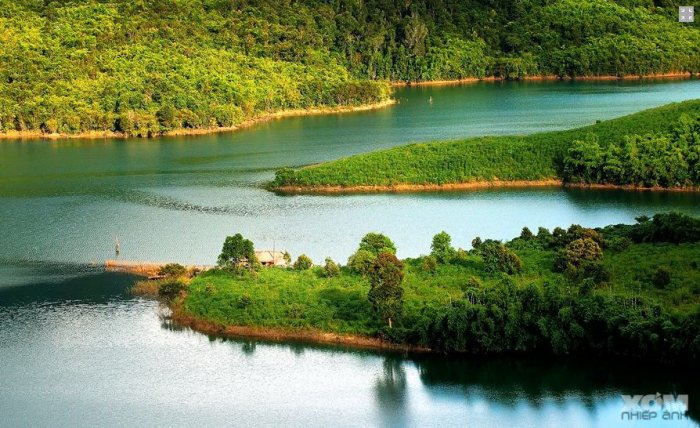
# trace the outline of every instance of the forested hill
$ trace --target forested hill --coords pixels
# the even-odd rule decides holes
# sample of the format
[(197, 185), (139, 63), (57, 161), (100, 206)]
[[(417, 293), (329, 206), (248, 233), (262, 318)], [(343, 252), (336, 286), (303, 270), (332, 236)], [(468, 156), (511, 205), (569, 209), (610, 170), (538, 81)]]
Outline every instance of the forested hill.
[(179, 128), (227, 127), (269, 112), (286, 109), (367, 104), (384, 100), (391, 96), (386, 81), (435, 80), (491, 76), (514, 78), (537, 75), (577, 76), (668, 73), (700, 70), (700, 25), (677, 23), (677, 0), (424, 0), (420, 1), (356, 0), (105, 0), (81, 1), (0, 0), (0, 131), (30, 131), (76, 133), (91, 131), (110, 131), (147, 135)]

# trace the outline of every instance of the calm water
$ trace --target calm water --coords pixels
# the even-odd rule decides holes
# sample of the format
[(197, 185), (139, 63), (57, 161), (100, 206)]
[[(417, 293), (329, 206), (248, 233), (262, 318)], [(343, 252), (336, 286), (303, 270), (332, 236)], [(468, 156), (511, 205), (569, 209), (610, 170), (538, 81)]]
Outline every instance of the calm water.
[(607, 426), (620, 423), (621, 393), (693, 392), (686, 375), (611, 364), (451, 361), (308, 347), (225, 342), (190, 332), (173, 330), (155, 303), (129, 298), (124, 292), (132, 278), (100, 274), (96, 265), (113, 256), (114, 236), (119, 235), (124, 259), (213, 263), (225, 236), (239, 231), (262, 246), (307, 253), (318, 261), (327, 255), (344, 261), (367, 231), (383, 231), (395, 239), (401, 257), (429, 252), (430, 236), (443, 229), (452, 234), (456, 245), (467, 247), (473, 236), (511, 238), (524, 226), (563, 226), (573, 223), (593, 226), (632, 221), (637, 215), (674, 210), (700, 215), (699, 195), (602, 192), (552, 189), (357, 196), (277, 196), (259, 188), (278, 167), (311, 163), (410, 142), (488, 134), (510, 134), (569, 128), (671, 102), (700, 97), (700, 80), (652, 84), (635, 82), (585, 83), (487, 84), (459, 87), (398, 90), (398, 106), (379, 111), (335, 116), (306, 117), (268, 123), (244, 132), (211, 136), (121, 141), (0, 142), (0, 416), (0, 425), (142, 424), (265, 424), (386, 425)]

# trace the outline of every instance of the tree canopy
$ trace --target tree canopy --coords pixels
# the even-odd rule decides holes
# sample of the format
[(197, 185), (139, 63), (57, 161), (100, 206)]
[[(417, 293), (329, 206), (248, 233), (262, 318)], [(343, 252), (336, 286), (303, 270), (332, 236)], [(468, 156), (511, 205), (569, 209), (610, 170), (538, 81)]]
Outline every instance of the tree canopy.
[(536, 75), (581, 76), (668, 73), (700, 70), (700, 31), (698, 23), (680, 24), (676, 22), (677, 0), (583, 0), (422, 0), (398, 3), (386, 0), (288, 1), (266, 0), (164, 0), (144, 1), (110, 0), (66, 1), (0, 0), (0, 131), (30, 131), (71, 133), (112, 131), (132, 135), (150, 136), (174, 129), (230, 127), (277, 110), (364, 104), (388, 99), (391, 91), (385, 81), (414, 81), (494, 76), (512, 79)]

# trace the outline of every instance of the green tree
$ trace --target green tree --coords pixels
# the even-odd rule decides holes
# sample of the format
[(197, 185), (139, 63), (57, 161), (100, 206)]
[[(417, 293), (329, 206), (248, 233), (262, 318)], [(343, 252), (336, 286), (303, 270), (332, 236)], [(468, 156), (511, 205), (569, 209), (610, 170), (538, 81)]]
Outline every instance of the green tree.
[(306, 270), (310, 269), (313, 265), (313, 263), (312, 259), (304, 254), (301, 254), (297, 259), (294, 264), (294, 269), (299, 270)]
[(359, 250), (348, 259), (348, 265), (352, 271), (361, 275), (368, 275), (377, 257), (372, 252), (365, 250)]
[(451, 239), (450, 235), (443, 231), (434, 236), (432, 240), (431, 249), (431, 256), (439, 263), (445, 264), (451, 262), (454, 257), (455, 253), (455, 249), (451, 246)]
[(376, 256), (384, 252), (392, 254), (396, 254), (396, 248), (393, 242), (385, 235), (378, 233), (367, 233), (362, 239), (359, 246), (359, 250), (363, 250), (368, 251)]
[(380, 318), (388, 323), (389, 328), (392, 328), (394, 320), (400, 316), (403, 306), (403, 297), (404, 291), (402, 285), (404, 275), (403, 271), (404, 267), (403, 263), (399, 260), (392, 253), (384, 252), (379, 254), (369, 274), (371, 287), (368, 294), (368, 298), (374, 310)]
[(340, 269), (338, 265), (329, 257), (328, 256), (325, 260), (324, 271), (324, 275), (329, 278), (336, 277), (340, 276)]
[(500, 242), (488, 239), (479, 246), (478, 250), (483, 260), (485, 270), (490, 273), (501, 272), (511, 275), (518, 273), (522, 270), (522, 261), (516, 254)]
[(256, 260), (255, 255), (254, 246), (251, 240), (246, 239), (239, 233), (233, 236), (228, 236), (225, 241), (221, 253), (218, 258), (218, 266), (226, 268), (238, 268), (244, 265), (252, 269)]

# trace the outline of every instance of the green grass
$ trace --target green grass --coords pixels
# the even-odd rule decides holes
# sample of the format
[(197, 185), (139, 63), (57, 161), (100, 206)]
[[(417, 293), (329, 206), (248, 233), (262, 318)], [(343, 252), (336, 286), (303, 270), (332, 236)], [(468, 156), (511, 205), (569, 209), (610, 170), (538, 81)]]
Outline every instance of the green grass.
[[(659, 243), (657, 244), (637, 244), (620, 253), (608, 253), (604, 259), (604, 263), (612, 273), (612, 279), (611, 286), (615, 292), (633, 295), (639, 294), (659, 302), (665, 306), (683, 312), (695, 309), (700, 302), (700, 268), (697, 267), (700, 262), (700, 244), (677, 244)], [(657, 268), (663, 266), (668, 267), (673, 273), (671, 284), (663, 289), (658, 288), (651, 284), (650, 279)]]
[(353, 156), (292, 171), (288, 170), (280, 171), (270, 186), (274, 189), (283, 186), (315, 187), (330, 186), (389, 186), (401, 184), (416, 185), (432, 185), (501, 180), (533, 180), (562, 179), (563, 160), (571, 144), (592, 134), (597, 136), (603, 148), (612, 143), (620, 144), (627, 135), (668, 132), (683, 114), (700, 115), (700, 99), (679, 103), (675, 103), (577, 129), (520, 136), (484, 137), (453, 141), (415, 144)]
[[(267, 268), (254, 275), (235, 276), (223, 271), (210, 271), (193, 280), (184, 303), (185, 309), (193, 315), (225, 325), (318, 329), (326, 331), (372, 335), (377, 334), (381, 326), (374, 319), (367, 298), (369, 283), (366, 278), (343, 269), (341, 276), (336, 278), (323, 278), (321, 268), (305, 271), (276, 268)], [(637, 297), (660, 304), (670, 310), (685, 313), (696, 309), (700, 303), (700, 269), (692, 266), (692, 261), (700, 262), (700, 244), (636, 244), (621, 252), (606, 250), (603, 262), (611, 272), (610, 283), (593, 291), (601, 296)], [(502, 275), (490, 275), (484, 272), (480, 257), (471, 254), (465, 263), (460, 265), (440, 265), (435, 275), (420, 271), (420, 259), (407, 260), (406, 275), (404, 281), (404, 310), (406, 319), (417, 318), (422, 311), (446, 306), (453, 302), (464, 301), (466, 288), (470, 278), (477, 278), (484, 289), (501, 287)], [(531, 284), (541, 288), (545, 281), (567, 287), (563, 274), (552, 272), (555, 251), (549, 250), (516, 247), (515, 251), (523, 261), (523, 272), (512, 277), (516, 286), (521, 288)], [(663, 289), (656, 288), (650, 281), (651, 275), (660, 266), (670, 267), (673, 272), (672, 284)]]

